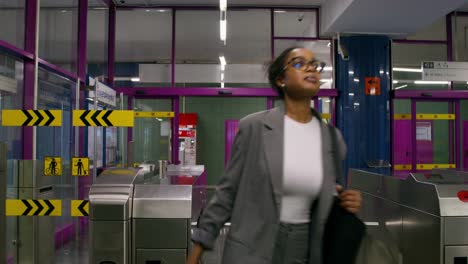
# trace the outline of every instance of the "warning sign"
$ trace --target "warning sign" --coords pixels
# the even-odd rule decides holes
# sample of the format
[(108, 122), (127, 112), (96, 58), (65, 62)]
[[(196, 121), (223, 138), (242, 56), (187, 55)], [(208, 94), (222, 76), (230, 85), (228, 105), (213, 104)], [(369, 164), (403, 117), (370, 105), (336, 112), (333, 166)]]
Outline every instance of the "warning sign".
[(72, 176), (88, 176), (89, 174), (89, 158), (85, 157), (74, 157), (76, 158), (72, 158)]
[(380, 77), (366, 77), (365, 80), (365, 89), (366, 95), (380, 95), (381, 91), (381, 88)]
[(89, 216), (89, 201), (87, 200), (71, 200), (71, 216), (75, 217), (84, 216)]
[(62, 174), (62, 162), (61, 157), (45, 157), (44, 162), (44, 175), (47, 176), (61, 176)]
[(5, 214), (8, 216), (61, 216), (62, 212), (61, 204), (61, 200), (14, 200), (6, 199), (6, 210)]

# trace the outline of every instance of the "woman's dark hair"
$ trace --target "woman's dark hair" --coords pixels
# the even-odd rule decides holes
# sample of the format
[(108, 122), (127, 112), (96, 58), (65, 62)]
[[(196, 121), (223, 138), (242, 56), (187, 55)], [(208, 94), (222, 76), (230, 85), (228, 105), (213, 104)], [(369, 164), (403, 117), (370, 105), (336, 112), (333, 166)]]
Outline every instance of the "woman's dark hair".
[(284, 99), (284, 93), (282, 89), (276, 83), (277, 79), (283, 77), (284, 73), (283, 69), (284, 69), (286, 62), (287, 64), (286, 60), (291, 51), (295, 49), (302, 48), (304, 47), (300, 47), (296, 46), (297, 47), (292, 47), (288, 48), (282, 52), (279, 56), (270, 63), (267, 65), (268, 79), (270, 84), (273, 88), (278, 94), (278, 96), (282, 99)]

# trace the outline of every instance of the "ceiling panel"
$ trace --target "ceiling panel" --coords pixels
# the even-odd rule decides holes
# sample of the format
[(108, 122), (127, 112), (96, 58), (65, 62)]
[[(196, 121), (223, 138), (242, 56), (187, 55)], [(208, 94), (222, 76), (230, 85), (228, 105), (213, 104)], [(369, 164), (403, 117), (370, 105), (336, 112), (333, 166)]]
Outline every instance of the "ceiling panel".
[[(227, 0), (228, 5), (235, 5), (258, 6), (310, 6), (312, 7), (321, 5), (324, 0), (272, 0), (268, 1), (262, 0)], [(119, 5), (133, 5), (144, 6), (167, 5), (218, 5), (220, 0), (204, 0), (196, 1), (196, 3), (192, 0), (128, 0), (114, 0), (115, 3)]]

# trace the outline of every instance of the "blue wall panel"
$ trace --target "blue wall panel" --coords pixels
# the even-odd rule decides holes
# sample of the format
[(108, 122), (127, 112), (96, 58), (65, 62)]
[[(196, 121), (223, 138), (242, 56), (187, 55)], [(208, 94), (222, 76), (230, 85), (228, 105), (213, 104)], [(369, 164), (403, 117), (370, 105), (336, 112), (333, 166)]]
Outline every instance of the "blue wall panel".
[[(337, 107), (337, 125), (341, 130), (348, 147), (348, 151), (344, 166), (345, 172), (350, 168), (368, 168), (368, 162), (374, 160), (381, 160), (390, 161), (390, 116), (389, 105), (391, 85), (390, 80), (390, 66), (391, 62), (390, 53), (391, 42), (387, 36), (353, 36), (351, 37), (342, 37), (339, 42), (347, 51), (349, 56), (346, 61), (337, 52), (335, 56), (336, 60), (336, 85), (339, 92)], [(380, 77), (381, 94), (372, 96), (366, 95), (365, 88), (365, 77)]]

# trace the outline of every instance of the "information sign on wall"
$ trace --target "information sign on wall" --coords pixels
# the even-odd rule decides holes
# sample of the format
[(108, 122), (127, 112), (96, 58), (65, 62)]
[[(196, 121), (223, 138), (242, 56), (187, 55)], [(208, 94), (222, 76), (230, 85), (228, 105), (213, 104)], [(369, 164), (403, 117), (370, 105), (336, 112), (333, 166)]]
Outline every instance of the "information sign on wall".
[(426, 81), (468, 81), (468, 62), (458, 62), (436, 61), (422, 61), (422, 79)]

